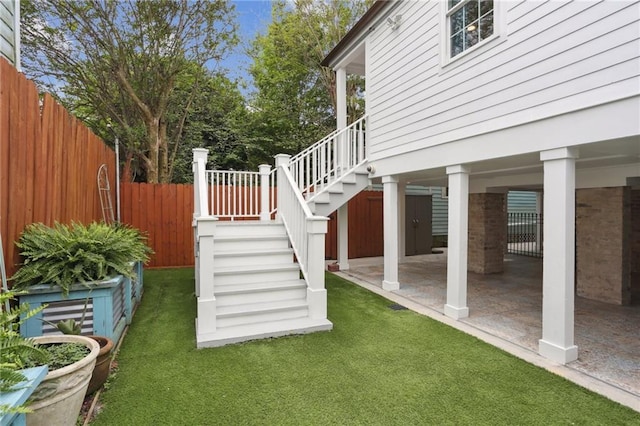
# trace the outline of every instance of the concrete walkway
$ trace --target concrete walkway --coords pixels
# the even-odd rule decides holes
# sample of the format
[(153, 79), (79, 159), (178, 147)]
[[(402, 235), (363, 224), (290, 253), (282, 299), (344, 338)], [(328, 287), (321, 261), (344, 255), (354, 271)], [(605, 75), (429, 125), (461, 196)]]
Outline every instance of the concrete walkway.
[(542, 334), (542, 259), (508, 255), (505, 260), (505, 273), (492, 275), (468, 274), (468, 297), (469, 317), (457, 322), (443, 315), (443, 309), (446, 298), (446, 249), (438, 249), (444, 253), (408, 257), (400, 264), (399, 273), (400, 289), (391, 293), (381, 288), (383, 273), (383, 258), (349, 259), (350, 270), (338, 272), (339, 275), (422, 314), (426, 315), (480, 338), (525, 360), (549, 370), (618, 402), (640, 411), (640, 306), (625, 307), (607, 304), (576, 297), (575, 310), (575, 342), (579, 349), (579, 359), (563, 367), (538, 355), (538, 341)]

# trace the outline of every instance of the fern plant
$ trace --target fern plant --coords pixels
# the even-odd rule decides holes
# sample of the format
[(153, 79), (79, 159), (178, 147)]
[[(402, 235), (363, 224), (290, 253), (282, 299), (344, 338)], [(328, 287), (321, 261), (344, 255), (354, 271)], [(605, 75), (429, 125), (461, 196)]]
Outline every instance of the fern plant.
[[(0, 393), (17, 390), (17, 385), (27, 379), (19, 370), (33, 361), (45, 365), (48, 361), (48, 355), (31, 339), (22, 337), (19, 332), (20, 324), (38, 313), (46, 307), (46, 304), (32, 310), (26, 302), (8, 310), (4, 309), (5, 301), (11, 301), (18, 295), (24, 293), (11, 290), (0, 293)], [(0, 414), (25, 412), (25, 407), (11, 407), (0, 404)]]
[(24, 263), (12, 278), (15, 288), (26, 289), (31, 286), (45, 283), (60, 287), (65, 298), (73, 284), (100, 281), (115, 275), (135, 276), (130, 262), (142, 261), (147, 262), (152, 251), (145, 243), (146, 239), (137, 229), (124, 225), (110, 225), (95, 222), (88, 225), (73, 223), (69, 225), (56, 223), (52, 228), (38, 222), (27, 226), (16, 244), (20, 250)]

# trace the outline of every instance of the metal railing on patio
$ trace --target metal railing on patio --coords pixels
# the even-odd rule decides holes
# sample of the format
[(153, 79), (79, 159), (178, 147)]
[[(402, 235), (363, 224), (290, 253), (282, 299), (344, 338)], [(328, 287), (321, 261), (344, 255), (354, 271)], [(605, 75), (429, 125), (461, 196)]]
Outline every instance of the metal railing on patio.
[(543, 257), (543, 219), (542, 214), (534, 213), (508, 213), (507, 250), (508, 254), (514, 254), (535, 257)]

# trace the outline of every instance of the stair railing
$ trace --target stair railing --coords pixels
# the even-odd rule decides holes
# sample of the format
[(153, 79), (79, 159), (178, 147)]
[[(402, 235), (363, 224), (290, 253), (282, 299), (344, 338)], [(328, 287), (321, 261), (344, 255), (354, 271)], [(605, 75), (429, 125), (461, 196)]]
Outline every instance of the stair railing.
[(259, 172), (210, 170), (206, 170), (206, 178), (210, 193), (210, 209), (212, 216), (234, 219), (243, 218), (260, 218), (260, 220), (269, 220), (272, 209), (272, 197), (274, 189), (270, 184), (274, 176), (271, 172), (271, 165), (259, 165)]
[(307, 300), (309, 308), (309, 317), (316, 319), (326, 319), (326, 291), (324, 287), (324, 267), (325, 235), (327, 231), (328, 218), (320, 216), (314, 216), (297, 186), (289, 169), (290, 156), (284, 154), (276, 155), (276, 163), (278, 186), (277, 196), (278, 200), (278, 217), (283, 222), (302, 273), (307, 285)]
[(364, 116), (347, 127), (338, 131), (335, 131), (290, 159), (289, 166), (295, 184), (303, 194), (312, 193), (318, 193), (333, 182), (362, 164), (366, 161), (365, 153), (366, 149), (365, 142), (367, 116)]

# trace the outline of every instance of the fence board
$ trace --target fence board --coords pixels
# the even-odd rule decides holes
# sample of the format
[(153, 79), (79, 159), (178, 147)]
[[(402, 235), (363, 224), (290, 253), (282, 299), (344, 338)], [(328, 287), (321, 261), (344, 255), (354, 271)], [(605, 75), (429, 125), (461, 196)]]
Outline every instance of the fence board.
[(56, 221), (66, 223), (72, 220), (86, 223), (102, 219), (96, 180), (97, 169), (104, 163), (109, 166), (109, 175), (113, 182), (115, 175), (115, 153), (73, 117), (48, 94), (44, 95), (41, 105), (35, 84), (19, 73), (5, 60), (0, 58), (0, 229), (8, 275), (13, 275), (20, 260), (14, 244), (25, 226), (33, 222), (42, 222), (50, 226)]
[(122, 222), (139, 229), (148, 235), (148, 243), (155, 252), (148, 267), (163, 267), (190, 266), (194, 264), (193, 241), (193, 234), (191, 222), (193, 210), (193, 185), (173, 184), (151, 184), (122, 182), (121, 187), (121, 212)]

